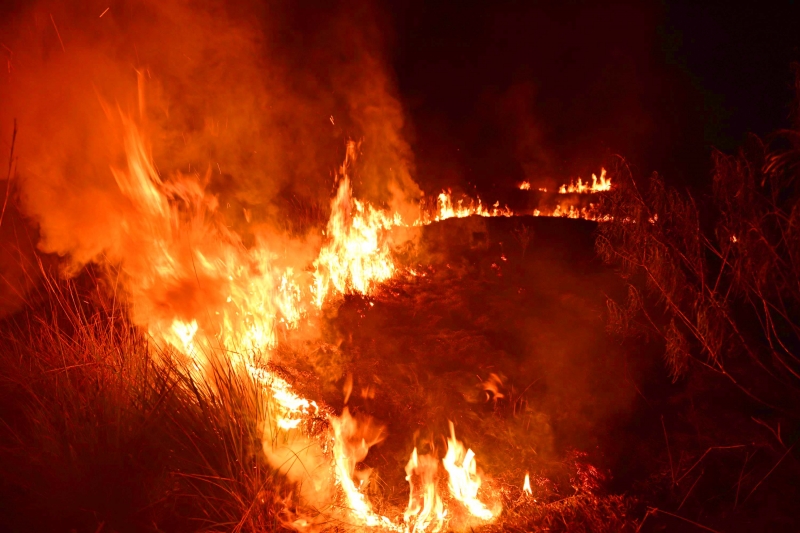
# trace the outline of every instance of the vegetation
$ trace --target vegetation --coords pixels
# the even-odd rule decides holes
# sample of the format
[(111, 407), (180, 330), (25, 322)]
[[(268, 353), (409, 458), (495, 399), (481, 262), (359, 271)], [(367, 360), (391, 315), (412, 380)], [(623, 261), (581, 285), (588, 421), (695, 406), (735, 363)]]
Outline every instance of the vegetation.
[[(797, 491), (787, 480), (799, 474), (795, 446), (800, 436), (800, 197), (800, 130), (779, 131), (766, 142), (752, 136), (734, 156), (714, 152), (712, 185), (709, 191), (681, 192), (667, 185), (657, 173), (643, 183), (635, 179), (623, 162), (615, 174), (615, 190), (604, 197), (600, 209), (612, 219), (600, 226), (597, 247), (604, 260), (616, 267), (627, 282), (627, 297), (609, 300), (610, 329), (625, 336), (644, 338), (662, 346), (666, 368), (676, 386), (672, 407), (683, 397), (693, 408), (672, 409), (688, 433), (672, 435), (673, 445), (690, 453), (685, 468), (669, 456), (669, 482), (664, 484), (672, 499), (687, 498), (705, 467), (717, 475), (715, 511), (742, 517), (742, 503), (762, 491), (773, 491), (760, 503), (773, 509), (757, 522), (777, 530), (795, 522), (787, 498), (797, 498)], [(663, 427), (669, 453), (667, 425)]]
[(280, 529), (281, 502), (289, 489), (265, 462), (261, 448), (261, 390), (245, 377), (234, 374), (229, 366), (220, 364), (210, 382), (198, 382), (171, 361), (169, 354), (153, 349), (143, 334), (129, 325), (120, 308), (100, 292), (98, 280), (87, 277), (70, 283), (48, 281), (42, 298), (46, 305), (27, 310), (2, 326), (2, 429), (0, 433), (4, 531), (274, 531)]

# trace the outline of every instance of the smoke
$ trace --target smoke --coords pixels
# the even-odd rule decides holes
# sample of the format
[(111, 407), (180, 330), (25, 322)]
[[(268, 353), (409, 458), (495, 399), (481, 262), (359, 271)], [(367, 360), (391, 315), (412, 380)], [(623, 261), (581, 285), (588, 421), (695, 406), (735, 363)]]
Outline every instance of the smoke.
[(91, 3), (75, 6), (39, 4), (16, 18), (13, 38), (4, 43), (14, 53), (1, 85), (7, 103), (2, 110), (3, 125), (17, 119), (20, 132), (19, 154), (24, 208), (42, 226), (44, 251), (71, 255), (78, 264), (98, 255), (116, 236), (106, 234), (123, 200), (108, 169), (124, 159), (122, 136), (105, 108), (118, 106), (123, 112), (140, 119), (160, 175), (166, 178), (175, 172), (204, 174), (210, 170), (208, 189), (219, 195), (230, 222), (242, 222), (244, 207), (266, 222), (281, 217), (281, 199), (287, 195), (324, 203), (331, 194), (331, 172), (342, 159), (345, 138), (365, 139), (361, 183), (366, 194), (389, 202), (417, 192), (411, 176), (411, 154), (402, 136), (403, 116), (391, 80), (367, 35), (360, 34), (352, 22), (342, 23), (344, 13), (332, 13), (333, 25), (315, 38), (326, 42), (326, 52), (320, 56), (271, 35), (286, 17), (280, 13), (239, 6), (236, 10), (210, 2), (145, 2)]
[(316, 12), (278, 1), (267, 4), (182, 0), (159, 0), (78, 3), (40, 2), (17, 10), (1, 31), (8, 66), (0, 75), (0, 125), (9, 132), (14, 119), (17, 123), (18, 190), (22, 212), (36, 224), (41, 236), (39, 250), (63, 256), (71, 273), (89, 262), (122, 262), (133, 250), (120, 248), (137, 212), (111, 172), (127, 166), (124, 117), (129, 117), (144, 138), (158, 178), (168, 183), (177, 175), (195, 180), (208, 195), (216, 198), (215, 213), (249, 245), (255, 234), (297, 250), (279, 235), (317, 233), (333, 189), (333, 171), (342, 161), (347, 139), (362, 140), (355, 194), (405, 212), (415, 205), (419, 191), (412, 178), (413, 160), (405, 135), (403, 111), (385, 62), (378, 15), (367, 6), (332, 6)]

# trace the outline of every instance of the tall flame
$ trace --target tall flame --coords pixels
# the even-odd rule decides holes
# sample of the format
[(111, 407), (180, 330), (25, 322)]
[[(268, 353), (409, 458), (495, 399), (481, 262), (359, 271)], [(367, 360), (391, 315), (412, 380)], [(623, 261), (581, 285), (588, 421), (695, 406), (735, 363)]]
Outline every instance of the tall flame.
[(474, 452), (470, 449), (466, 449), (461, 441), (456, 439), (453, 422), (449, 422), (450, 436), (447, 441), (447, 452), (442, 462), (449, 475), (449, 481), (448, 485), (451, 495), (465, 506), (469, 513), (483, 520), (490, 520), (495, 517), (496, 513), (489, 509), (477, 496), (483, 480), (477, 472), (477, 464)]
[(381, 527), (396, 531), (403, 531), (400, 527), (387, 517), (375, 513), (361, 489), (366, 486), (370, 474), (369, 470), (356, 471), (356, 465), (366, 457), (370, 447), (384, 439), (385, 435), (382, 427), (374, 425), (370, 419), (358, 421), (350, 413), (347, 406), (340, 417), (332, 417), (330, 420), (334, 433), (333, 453), (336, 478), (344, 493), (350, 515), (361, 525), (372, 527)]
[(441, 530), (444, 525), (446, 513), (442, 499), (437, 491), (438, 460), (429, 455), (418, 455), (416, 446), (405, 468), (406, 476), (410, 490), (408, 507), (404, 514), (404, 521), (409, 532), (415, 532), (430, 531), (435, 533)]
[(341, 180), (335, 197), (332, 202), (331, 213), (326, 232), (329, 241), (322, 247), (315, 263), (314, 286), (315, 304), (321, 308), (327, 294), (332, 290), (342, 293), (354, 292), (364, 294), (368, 293), (379, 283), (391, 278), (396, 270), (391, 255), (388, 230), (402, 224), (399, 214), (391, 216), (386, 212), (353, 198), (348, 170), (355, 158), (356, 144), (351, 142), (348, 146), (346, 159), (341, 168)]

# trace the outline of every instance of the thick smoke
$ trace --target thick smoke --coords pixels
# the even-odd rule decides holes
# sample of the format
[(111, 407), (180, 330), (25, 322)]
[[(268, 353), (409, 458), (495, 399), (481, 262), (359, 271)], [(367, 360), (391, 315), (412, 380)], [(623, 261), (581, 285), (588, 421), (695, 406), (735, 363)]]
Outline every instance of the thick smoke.
[(120, 116), (132, 117), (148, 142), (159, 175), (168, 182), (174, 174), (195, 175), (219, 201), (219, 211), (227, 224), (245, 237), (257, 227), (261, 233), (305, 232), (324, 216), (333, 183), (332, 172), (342, 161), (346, 139), (363, 140), (355, 193), (400, 209), (419, 192), (412, 178), (411, 153), (404, 139), (403, 113), (385, 65), (375, 18), (369, 8), (353, 12), (335, 7), (316, 19), (289, 5), (228, 5), (222, 1), (145, 1), (41, 3), (18, 11), (3, 30), (3, 43), (8, 51), (8, 67), (0, 76), (0, 124), (9, 131), (15, 118), (19, 129), (17, 148), (20, 197), (24, 212), (37, 223), (41, 234), (40, 250), (68, 257), (73, 269), (112, 253), (120, 241), (122, 214), (130, 211), (130, 202), (120, 190), (110, 169), (125, 167), (125, 148)]

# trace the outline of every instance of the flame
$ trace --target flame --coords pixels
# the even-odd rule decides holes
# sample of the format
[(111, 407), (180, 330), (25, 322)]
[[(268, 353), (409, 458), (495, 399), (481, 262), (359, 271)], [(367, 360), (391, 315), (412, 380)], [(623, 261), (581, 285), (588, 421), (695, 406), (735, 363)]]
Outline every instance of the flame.
[(370, 418), (358, 421), (350, 414), (347, 406), (340, 417), (331, 417), (330, 421), (334, 434), (333, 454), (336, 478), (344, 494), (349, 513), (361, 525), (369, 527), (381, 527), (395, 531), (402, 531), (402, 528), (387, 517), (378, 514), (373, 511), (366, 497), (360, 490), (366, 486), (371, 470), (356, 471), (356, 465), (367, 456), (369, 448), (381, 441), (385, 438), (384, 427), (375, 425)]
[(328, 242), (322, 248), (315, 263), (314, 286), (315, 304), (320, 308), (331, 289), (343, 294), (352, 292), (366, 294), (373, 290), (377, 284), (391, 278), (396, 270), (391, 256), (388, 230), (395, 226), (403, 225), (399, 214), (391, 216), (386, 212), (353, 198), (347, 169), (354, 162), (356, 145), (351, 141), (348, 145), (346, 159), (341, 168), (341, 180), (331, 207), (331, 216), (327, 225)]
[(429, 455), (419, 456), (415, 446), (405, 468), (406, 476), (410, 488), (409, 503), (404, 515), (404, 521), (409, 532), (428, 531), (435, 533), (442, 529), (447, 514), (440, 496), (437, 492), (437, 486), (438, 460)]
[(530, 478), (529, 473), (526, 473), (526, 474), (524, 478), (523, 488), (523, 492), (529, 495), (532, 495), (532, 490), (530, 482)]
[(134, 322), (145, 327), (156, 340), (167, 343), (192, 359), (197, 368), (202, 367), (204, 358), (221, 349), (230, 354), (265, 351), (276, 345), (278, 326), (294, 327), (304, 314), (301, 290), (293, 270), (278, 267), (275, 254), (260, 244), (246, 250), (237, 234), (224, 225), (219, 214), (216, 198), (206, 192), (199, 176), (177, 174), (164, 181), (156, 169), (143, 136), (134, 121), (120, 112), (127, 158), (127, 168), (112, 168), (111, 172), (121, 192), (128, 201), (130, 210), (121, 214), (119, 249), (109, 253), (118, 256), (119, 266), (125, 281)]
[(577, 182), (571, 182), (563, 185), (558, 189), (559, 194), (569, 194), (573, 193), (584, 194), (591, 194), (611, 190), (611, 179), (606, 177), (606, 170), (601, 168), (601, 174), (599, 179), (595, 174), (592, 174), (592, 183), (582, 182), (581, 178), (578, 178)]
[(451, 496), (463, 504), (471, 515), (487, 521), (493, 519), (497, 514), (488, 508), (477, 496), (482, 483), (481, 477), (477, 472), (477, 464), (474, 452), (470, 449), (465, 449), (464, 444), (456, 439), (453, 422), (449, 422), (450, 436), (447, 441), (447, 452), (442, 462), (449, 475), (449, 481), (448, 485)]
[(481, 382), (480, 387), (483, 389), (487, 396), (487, 401), (491, 400), (495, 402), (505, 397), (503, 393), (501, 392), (503, 388), (503, 380), (497, 373), (490, 373), (489, 378), (485, 381)]
[(269, 391), (276, 408), (273, 414), (277, 426), (283, 430), (295, 429), (308, 417), (318, 415), (320, 410), (316, 402), (304, 398), (296, 393), (288, 382), (268, 370), (254, 366), (248, 365), (247, 370), (251, 377), (261, 384)]
[[(582, 194), (590, 194), (607, 191), (611, 190), (612, 186), (611, 179), (606, 177), (606, 170), (601, 168), (601, 174), (599, 179), (596, 174), (592, 174), (592, 182), (583, 182), (581, 178), (578, 178), (577, 182), (573, 180), (568, 184), (561, 185), (557, 190), (558, 194), (571, 194), (575, 193)], [(523, 190), (531, 190), (531, 185), (529, 181), (524, 181), (518, 184), (518, 189)], [(545, 193), (549, 190), (545, 187), (541, 187), (537, 190)]]
[(448, 191), (443, 191), (437, 196), (435, 208), (430, 212), (423, 211), (414, 225), (426, 225), (436, 222), (446, 220), (452, 218), (463, 218), (471, 216), (496, 217), (510, 217), (515, 215), (507, 206), (501, 207), (498, 201), (490, 207), (483, 205), (482, 201), (479, 197), (475, 199), (460, 199), (453, 203), (452, 192)]

